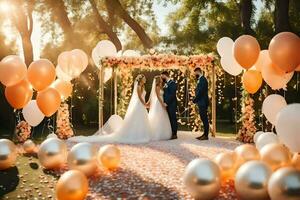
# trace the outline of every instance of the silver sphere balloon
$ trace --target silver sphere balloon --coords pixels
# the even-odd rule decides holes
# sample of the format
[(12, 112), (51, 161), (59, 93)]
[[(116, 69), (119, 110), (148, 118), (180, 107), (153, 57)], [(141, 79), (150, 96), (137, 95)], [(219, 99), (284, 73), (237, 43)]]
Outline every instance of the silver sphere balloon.
[(268, 191), (267, 187), (268, 181), (272, 173), (271, 169), (268, 165), (261, 161), (248, 161), (239, 168), (236, 174), (235, 179), (235, 188), (238, 195), (241, 199), (246, 200), (260, 200), (269, 199), (268, 196)]
[(57, 138), (49, 138), (42, 142), (38, 151), (38, 157), (41, 164), (44, 168), (49, 169), (59, 169), (64, 163), (65, 165), (67, 154), (67, 147), (64, 141), (61, 140)]
[(26, 153), (34, 153), (36, 148), (36, 147), (35, 143), (31, 140), (26, 140), (23, 145), (23, 148)]
[(78, 170), (82, 172), (87, 176), (91, 176), (96, 171), (98, 167), (96, 158), (97, 152), (97, 150), (89, 143), (81, 143), (74, 145), (71, 149), (68, 155), (67, 161), (68, 163), (68, 167), (73, 170)]
[(268, 189), (269, 194), (272, 200), (300, 200), (300, 171), (294, 168), (290, 167), (285, 167), (280, 169), (279, 169), (273, 173), (269, 180)]
[(189, 163), (185, 170), (183, 180), (185, 185), (187, 189), (191, 194), (194, 197), (201, 200), (207, 200), (212, 199), (218, 195), (220, 190), (221, 184), (220, 170), (217, 164), (216, 165), (213, 161), (206, 159), (195, 159)]
[(14, 166), (16, 161), (17, 155), (16, 147), (14, 143), (11, 141), (7, 139), (0, 139), (0, 170), (3, 170)]

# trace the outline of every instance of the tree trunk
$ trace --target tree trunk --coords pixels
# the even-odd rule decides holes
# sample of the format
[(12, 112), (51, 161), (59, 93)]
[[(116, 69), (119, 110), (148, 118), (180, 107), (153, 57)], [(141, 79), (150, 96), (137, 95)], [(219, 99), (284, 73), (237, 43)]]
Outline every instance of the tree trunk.
[(23, 52), (25, 60), (26, 65), (29, 66), (33, 60), (33, 48), (29, 35), (23, 35), (22, 38), (22, 42)]
[(145, 31), (138, 22), (134, 20), (122, 6), (119, 0), (105, 0), (105, 4), (106, 4), (108, 10), (110, 10), (114, 11), (114, 13), (124, 20), (135, 32), (142, 42), (144, 47), (146, 48), (150, 48), (153, 46), (153, 42), (149, 36), (147, 35)]
[(247, 34), (253, 35), (254, 33), (253, 29), (251, 27), (251, 20), (253, 7), (252, 0), (241, 0), (240, 7), (240, 13), (241, 23), (244, 33)]
[(290, 31), (291, 29), (289, 21), (289, 0), (276, 0), (275, 3), (274, 22), (275, 20), (275, 32), (277, 33), (285, 31)]
[(116, 33), (113, 31), (111, 26), (105, 22), (101, 15), (100, 14), (97, 8), (97, 6), (94, 0), (89, 0), (92, 7), (94, 13), (98, 21), (100, 28), (106, 33), (109, 38), (114, 44), (119, 52), (119, 50), (122, 50), (122, 45)]

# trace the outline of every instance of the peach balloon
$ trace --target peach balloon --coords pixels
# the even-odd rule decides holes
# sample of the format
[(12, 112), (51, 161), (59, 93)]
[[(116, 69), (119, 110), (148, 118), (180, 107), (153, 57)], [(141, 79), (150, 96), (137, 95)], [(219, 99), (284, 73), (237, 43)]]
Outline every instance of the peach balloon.
[(299, 64), (300, 62), (300, 58), (299, 54), (300, 50), (300, 39), (296, 34), (289, 32), (281, 32), (273, 37), (269, 45), (269, 51), (270, 57), (273, 63), (283, 71), (286, 72), (291, 72), (295, 70)]
[(59, 93), (56, 89), (52, 88), (48, 88), (38, 93), (37, 98), (37, 104), (39, 108), (45, 116), (49, 117), (53, 115), (58, 109), (60, 105), (61, 101), (61, 97)]
[(5, 92), (5, 96), (8, 102), (12, 107), (16, 109), (20, 109), (24, 107), (28, 104), (31, 99), (33, 95), (33, 91), (30, 84), (27, 80), (28, 79), (25, 79), (15, 85), (8, 87), (6, 87)]
[(75, 49), (70, 52), (74, 55), (73, 56), (79, 57), (81, 61), (81, 72), (83, 72), (86, 68), (88, 65), (88, 57), (84, 51), (80, 49)]
[(268, 50), (262, 50), (262, 52), (261, 50), (258, 58), (254, 66), (254, 69), (261, 72), (263, 67), (268, 63), (268, 61), (269, 55)]
[(295, 71), (300, 72), (300, 63), (297, 68), (296, 67)]
[(84, 200), (88, 192), (89, 188), (88, 184), (88, 180), (85, 175), (81, 172), (76, 170), (72, 170), (65, 172), (59, 179), (56, 186), (56, 194), (57, 200)]
[(61, 95), (61, 99), (64, 100), (68, 98), (70, 96), (71, 96), (73, 89), (73, 85), (69, 82), (58, 79), (52, 84), (52, 87), (56, 89), (60, 94)]
[(257, 40), (253, 36), (247, 35), (243, 35), (236, 39), (236, 40), (233, 47), (233, 53), (236, 60), (242, 67), (246, 69), (250, 69), (256, 62), (259, 56), (260, 52), (260, 46)]
[(238, 165), (240, 165), (248, 161), (254, 160), (258, 160), (260, 159), (260, 155), (259, 152), (255, 146), (250, 144), (244, 144), (235, 148), (234, 152), (236, 153), (237, 157), (237, 161)]
[(247, 70), (243, 75), (242, 79), (243, 85), (247, 92), (250, 92), (248, 93), (253, 94), (257, 92), (261, 86), (262, 84), (262, 76), (260, 72), (255, 70)]
[(300, 170), (300, 153), (294, 153), (294, 154), (292, 158), (292, 163), (293, 167), (297, 168), (296, 169)]
[(3, 58), (0, 64), (0, 82), (7, 87), (12, 86), (23, 80), (25, 77), (27, 72), (27, 68), (25, 63), (24, 62), (21, 58), (15, 55), (10, 55)]
[(222, 180), (225, 181), (229, 179), (235, 178), (234, 177), (235, 171), (237, 167), (237, 155), (233, 152), (224, 152), (226, 153), (221, 153), (217, 155), (214, 159), (214, 160), (219, 167), (220, 167)]
[(78, 77), (82, 71), (82, 61), (80, 56), (75, 55), (70, 51), (64, 51), (66, 52), (62, 52), (58, 57), (58, 64), (63, 72), (67, 74), (69, 76), (73, 78)]
[(97, 158), (98, 162), (104, 166), (106, 168), (110, 170), (117, 168), (119, 166), (121, 158), (121, 154), (119, 149), (117, 146), (113, 145), (106, 145), (102, 147), (101, 147), (98, 153)]
[(56, 74), (55, 68), (53, 64), (48, 60), (46, 59), (41, 59), (31, 63), (28, 69), (28, 79), (32, 85), (35, 90), (40, 91), (45, 89), (49, 86), (50, 86), (53, 81), (55, 80)]

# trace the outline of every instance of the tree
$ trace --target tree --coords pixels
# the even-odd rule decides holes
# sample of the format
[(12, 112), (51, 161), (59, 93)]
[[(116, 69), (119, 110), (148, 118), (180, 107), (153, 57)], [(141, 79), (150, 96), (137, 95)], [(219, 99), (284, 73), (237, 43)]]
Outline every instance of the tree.
[(291, 29), (289, 19), (289, 0), (275, 0), (275, 9), (274, 14), (275, 28), (275, 32), (277, 33), (285, 31), (291, 31)]

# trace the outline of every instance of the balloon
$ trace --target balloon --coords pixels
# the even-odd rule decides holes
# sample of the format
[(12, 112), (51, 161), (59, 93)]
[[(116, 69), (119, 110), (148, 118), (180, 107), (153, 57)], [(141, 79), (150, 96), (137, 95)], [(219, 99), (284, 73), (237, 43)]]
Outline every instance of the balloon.
[(110, 66), (110, 68), (105, 68), (104, 71), (104, 83), (106, 83), (112, 76), (113, 70)]
[(280, 110), (277, 116), (276, 126), (276, 130), (280, 141), (288, 147), (291, 151), (296, 152), (300, 152), (300, 136), (299, 132), (300, 128), (300, 104), (290, 104)]
[(133, 50), (126, 50), (123, 52), (123, 56), (128, 57), (139, 57), (140, 55), (141, 54), (137, 51)]
[(254, 160), (258, 160), (260, 159), (260, 155), (259, 152), (254, 145), (248, 144), (244, 144), (235, 148), (234, 152), (236, 153), (237, 159), (237, 164), (240, 165), (248, 161)]
[(58, 91), (60, 95), (62, 100), (64, 100), (68, 98), (70, 96), (71, 96), (73, 89), (73, 85), (69, 82), (58, 79), (52, 84), (52, 88), (54, 88)]
[(67, 154), (67, 147), (65, 143), (61, 140), (57, 138), (49, 138), (42, 142), (42, 143), (39, 148), (38, 153), (38, 158), (42, 166), (47, 169), (59, 169), (64, 163), (65, 165)]
[(114, 145), (106, 145), (102, 147), (99, 150), (97, 158), (98, 162), (100, 163), (106, 168), (110, 170), (112, 170), (118, 167), (120, 163), (120, 159), (121, 155), (120, 150)]
[(26, 77), (27, 69), (26, 65), (20, 57), (15, 55), (10, 55), (3, 58), (0, 64), (0, 82), (2, 82), (2, 84), (8, 87), (15, 85), (21, 81)]
[(57, 66), (56, 69), (56, 74), (58, 78), (58, 79), (70, 82), (72, 79), (72, 77), (71, 77), (64, 72), (63, 72), (59, 66)]
[(280, 95), (276, 94), (272, 94), (267, 97), (266, 98), (263, 102), (262, 109), (262, 113), (264, 114), (268, 121), (274, 125), (275, 125), (277, 115), (281, 109), (287, 106), (287, 102), (286, 102), (285, 98)]
[(242, 74), (243, 69), (236, 61), (234, 57), (232, 56), (234, 55), (227, 55), (223, 57), (221, 57), (221, 65), (226, 72), (234, 76), (236, 76), (240, 74), (241, 72)]
[(92, 58), (95, 65), (99, 68), (101, 68), (101, 61), (102, 57), (98, 55), (97, 48), (96, 46), (92, 51)]
[(40, 124), (44, 118), (44, 114), (42, 113), (38, 107), (36, 100), (32, 100), (23, 108), (22, 113), (24, 118), (29, 125), (34, 127)]
[(47, 89), (42, 91), (38, 93), (37, 98), (37, 104), (39, 108), (45, 116), (49, 117), (53, 115), (58, 109), (60, 105), (61, 101), (61, 97), (59, 93), (56, 89), (52, 88), (47, 88)]
[(80, 58), (81, 62), (81, 69), (82, 67), (81, 72), (82, 72), (87, 68), (88, 64), (88, 57), (84, 51), (79, 49), (75, 49), (70, 52), (74, 55), (72, 56), (76, 56)]
[(263, 133), (265, 133), (263, 131), (259, 131), (255, 133), (253, 139), (255, 144), (256, 144), (258, 137)]
[(300, 198), (300, 171), (296, 169), (290, 167), (286, 167), (280, 169), (273, 173), (269, 180), (268, 187), (268, 191), (270, 196), (272, 200), (299, 200)]
[(189, 163), (185, 170), (183, 178), (184, 184), (189, 192), (191, 193), (191, 195), (197, 199), (204, 200), (209, 200), (214, 198), (218, 196), (221, 185), (220, 178), (220, 170), (218, 166), (212, 161), (205, 159), (195, 159)]
[(268, 64), (269, 60), (269, 54), (268, 50), (264, 50), (260, 51), (260, 53), (258, 59), (255, 64), (254, 66), (255, 70), (259, 71), (261, 72), (263, 67)]
[(269, 144), (275, 143), (279, 143), (279, 139), (278, 139), (277, 135), (272, 132), (266, 132), (262, 134), (258, 137), (256, 144), (257, 149), (260, 150), (266, 145)]
[(78, 143), (72, 147), (68, 155), (67, 161), (68, 163), (68, 168), (78, 170), (82, 172), (87, 176), (90, 176), (94, 174), (97, 169), (96, 154), (96, 149), (89, 143)]
[(246, 69), (250, 69), (256, 62), (259, 56), (260, 52), (260, 48), (259, 44), (255, 38), (249, 35), (243, 35), (236, 39), (236, 40), (233, 47), (233, 53), (234, 57), (239, 64), (244, 68)]
[(75, 54), (74, 54), (70, 51), (64, 51), (66, 52), (62, 52), (58, 57), (58, 61), (57, 59), (58, 64), (62, 71), (70, 77), (74, 78), (79, 76), (81, 73), (83, 68), (82, 57)]
[(234, 42), (231, 38), (227, 37), (222, 37), (222, 38), (218, 40), (217, 45), (217, 50), (219, 54), (221, 57), (226, 56), (230, 56), (232, 53), (232, 51), (231, 51), (234, 44)]
[(17, 156), (17, 152), (15, 144), (11, 141), (7, 139), (0, 139), (0, 170), (4, 170), (14, 166), (16, 161)]
[(31, 140), (26, 140), (23, 145), (23, 148), (26, 153), (34, 153), (36, 149), (35, 143)]
[(45, 59), (41, 59), (31, 63), (28, 69), (28, 71), (27, 76), (29, 81), (35, 90), (40, 91), (45, 89), (49, 86), (50, 86), (53, 81), (55, 80), (56, 74), (55, 68), (54, 66), (49, 60)]
[(116, 57), (121, 57), (123, 55), (123, 51), (121, 50), (120, 49), (117, 53)]
[(59, 179), (56, 186), (56, 196), (57, 200), (84, 200), (87, 194), (89, 189), (88, 180), (85, 175), (81, 172), (76, 170), (71, 170), (66, 172), (59, 178)]
[(269, 51), (270, 57), (273, 63), (283, 71), (286, 72), (291, 72), (295, 70), (299, 64), (300, 62), (300, 58), (299, 54), (300, 50), (300, 39), (296, 34), (289, 32), (281, 32), (273, 37), (269, 45)]
[(294, 153), (294, 154), (292, 158), (292, 163), (293, 167), (297, 168), (296, 169), (300, 170), (300, 153)]
[(295, 71), (300, 72), (300, 63), (297, 68), (296, 67)]
[(28, 79), (25, 79), (15, 85), (11, 86), (5, 88), (5, 96), (8, 102), (12, 107), (16, 109), (20, 109), (27, 105), (28, 103), (31, 99), (33, 95), (33, 91), (30, 84), (27, 80)]
[(47, 139), (50, 138), (58, 138), (58, 136), (54, 133), (50, 133), (52, 134), (48, 134)]
[(94, 62), (97, 67), (101, 67), (101, 66), (100, 62), (101, 58), (105, 57), (116, 56), (117, 54), (117, 50), (115, 46), (111, 41), (107, 40), (103, 40), (99, 42), (98, 43), (94, 49), (93, 48), (92, 54), (92, 58)]
[(251, 94), (253, 94), (257, 92), (261, 86), (262, 84), (262, 76), (260, 72), (255, 70), (247, 70), (243, 75), (242, 79), (243, 85), (247, 92)]
[(238, 195), (239, 199), (248, 200), (263, 200), (268, 199), (268, 181), (272, 173), (271, 169), (263, 162), (261, 161), (249, 161), (241, 166), (238, 170), (235, 177), (235, 188)]
[(260, 151), (262, 161), (263, 161), (269, 165), (271, 167), (273, 171), (277, 170), (279, 168), (289, 165), (291, 162), (291, 155), (289, 151), (286, 147), (281, 144), (267, 144), (269, 145), (265, 145)]
[(225, 180), (232, 179), (234, 176), (235, 171), (237, 167), (237, 156), (235, 153), (231, 152), (227, 152), (223, 153), (219, 153), (214, 159), (215, 162), (220, 168), (222, 180)]

